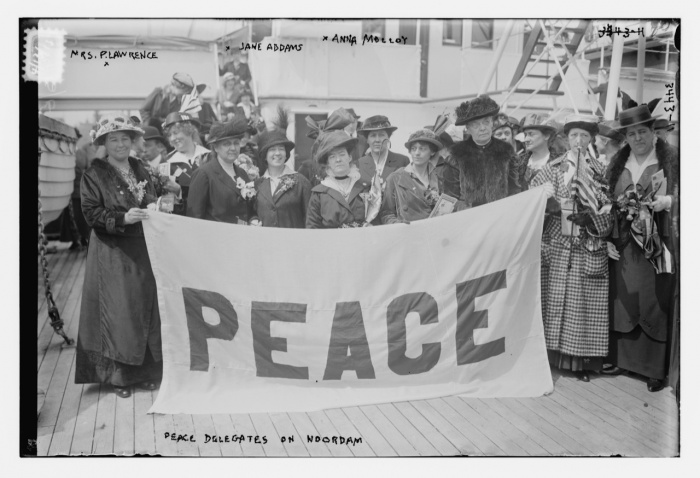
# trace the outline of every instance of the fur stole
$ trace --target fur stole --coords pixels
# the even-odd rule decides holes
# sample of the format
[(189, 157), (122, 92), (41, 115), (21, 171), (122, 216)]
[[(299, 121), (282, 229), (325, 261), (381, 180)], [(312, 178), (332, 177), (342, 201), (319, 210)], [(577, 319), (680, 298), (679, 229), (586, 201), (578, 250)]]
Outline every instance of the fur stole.
[[(678, 182), (679, 175), (678, 166), (678, 154), (676, 150), (665, 142), (659, 139), (656, 143), (655, 147), (657, 158), (667, 180), (667, 194), (672, 194)], [(606, 174), (610, 187), (611, 194), (614, 194), (615, 188), (618, 180), (623, 171), (631, 153), (631, 147), (627, 143), (611, 160)]]

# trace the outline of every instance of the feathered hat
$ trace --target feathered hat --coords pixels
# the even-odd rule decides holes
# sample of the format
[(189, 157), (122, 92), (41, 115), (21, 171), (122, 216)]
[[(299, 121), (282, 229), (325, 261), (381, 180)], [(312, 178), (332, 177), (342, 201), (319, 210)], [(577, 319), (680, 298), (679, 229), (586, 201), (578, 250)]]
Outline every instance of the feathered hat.
[(455, 110), (457, 118), (454, 125), (464, 125), (470, 121), (498, 114), (500, 108), (496, 102), (486, 95), (477, 96), (477, 97), (470, 101), (466, 101), (460, 104)]

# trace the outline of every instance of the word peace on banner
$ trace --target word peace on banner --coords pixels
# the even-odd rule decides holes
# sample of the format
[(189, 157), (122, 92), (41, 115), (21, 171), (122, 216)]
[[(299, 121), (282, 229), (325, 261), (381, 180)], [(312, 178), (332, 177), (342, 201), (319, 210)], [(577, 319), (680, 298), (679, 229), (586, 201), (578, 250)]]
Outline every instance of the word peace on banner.
[(245, 227), (155, 213), (143, 224), (157, 287), (163, 339), (164, 379), (152, 413), (238, 413), (311, 411), (320, 409), (461, 394), (476, 397), (536, 397), (554, 389), (546, 355), (541, 316), (540, 291), (540, 243), (546, 198), (540, 188), (484, 206), (428, 220), (370, 228), (334, 230), (304, 230)]

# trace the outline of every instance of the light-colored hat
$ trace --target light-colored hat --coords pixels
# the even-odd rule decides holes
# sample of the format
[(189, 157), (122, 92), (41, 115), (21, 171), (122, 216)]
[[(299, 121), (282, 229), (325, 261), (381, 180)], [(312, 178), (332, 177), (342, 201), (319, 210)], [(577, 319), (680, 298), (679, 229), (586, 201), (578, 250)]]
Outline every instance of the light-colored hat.
[(121, 131), (130, 131), (138, 135), (144, 135), (144, 130), (134, 124), (132, 120), (129, 117), (121, 115), (108, 115), (102, 117), (98, 123), (93, 128), (90, 132), (90, 135), (94, 144), (100, 144), (100, 138), (101, 138), (109, 133)]

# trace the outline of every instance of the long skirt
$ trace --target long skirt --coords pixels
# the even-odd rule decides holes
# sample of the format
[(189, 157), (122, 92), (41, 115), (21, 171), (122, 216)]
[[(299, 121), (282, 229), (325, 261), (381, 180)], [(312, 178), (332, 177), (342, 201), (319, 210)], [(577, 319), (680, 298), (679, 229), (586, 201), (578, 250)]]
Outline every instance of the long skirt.
[(160, 380), (162, 373), (162, 362), (160, 326), (155, 280), (152, 271), (144, 238), (97, 233), (93, 230), (90, 240), (83, 291), (76, 358), (75, 383), (107, 383), (117, 386), (126, 386), (143, 381)]

